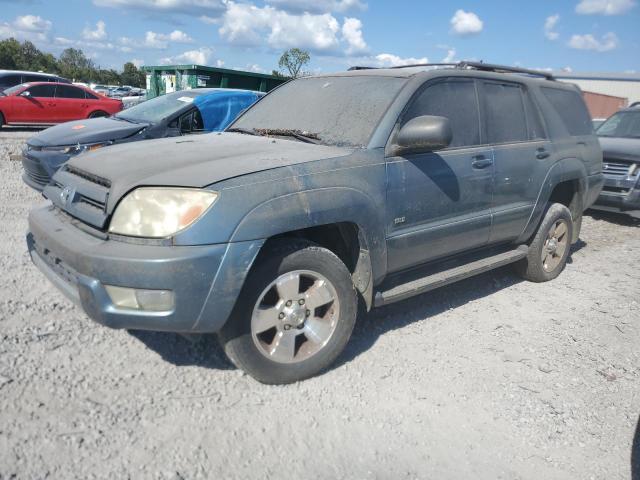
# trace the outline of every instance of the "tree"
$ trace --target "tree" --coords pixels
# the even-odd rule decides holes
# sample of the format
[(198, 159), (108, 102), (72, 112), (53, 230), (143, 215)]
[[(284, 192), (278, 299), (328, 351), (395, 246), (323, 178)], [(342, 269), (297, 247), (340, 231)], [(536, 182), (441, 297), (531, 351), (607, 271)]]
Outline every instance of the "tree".
[(10, 38), (6, 40), (0, 41), (0, 69), (6, 69), (13, 70), (18, 68), (16, 61), (19, 55), (17, 54), (19, 53), (21, 44), (15, 38)]
[(131, 86), (136, 87), (143, 87), (146, 83), (145, 73), (141, 71), (131, 62), (126, 62), (123, 67), (123, 72), (121, 78), (122, 84)]
[(310, 62), (310, 56), (308, 52), (297, 48), (293, 48), (284, 52), (280, 58), (278, 64), (280, 69), (288, 71), (290, 77), (296, 78), (305, 74), (301, 69)]
[(87, 58), (82, 50), (73, 48), (66, 48), (61, 54), (59, 60), (59, 67), (62, 75), (67, 78), (74, 80), (86, 79), (90, 77), (95, 68), (93, 62)]

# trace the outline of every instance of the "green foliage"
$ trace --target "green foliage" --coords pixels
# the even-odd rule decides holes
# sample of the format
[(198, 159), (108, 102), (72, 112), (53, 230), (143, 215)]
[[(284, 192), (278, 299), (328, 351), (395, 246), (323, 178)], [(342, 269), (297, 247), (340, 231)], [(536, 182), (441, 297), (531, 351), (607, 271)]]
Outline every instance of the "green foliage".
[(41, 52), (33, 43), (26, 41), (21, 43), (15, 39), (11, 38), (0, 42), (0, 69), (21, 70), (58, 74), (73, 81), (114, 85), (127, 85), (144, 88), (146, 83), (144, 71), (139, 70), (132, 62), (127, 62), (123, 67), (122, 74), (112, 69), (102, 69), (96, 66), (92, 60), (87, 57), (81, 49), (68, 48), (63, 51), (57, 59), (53, 54)]
[[(305, 74), (301, 69), (310, 62), (310, 56), (307, 51), (296, 48), (292, 48), (284, 52), (280, 58), (278, 64), (281, 70), (285, 70), (285, 74), (281, 76), (287, 77), (296, 78)], [(286, 74), (287, 71), (289, 75)]]

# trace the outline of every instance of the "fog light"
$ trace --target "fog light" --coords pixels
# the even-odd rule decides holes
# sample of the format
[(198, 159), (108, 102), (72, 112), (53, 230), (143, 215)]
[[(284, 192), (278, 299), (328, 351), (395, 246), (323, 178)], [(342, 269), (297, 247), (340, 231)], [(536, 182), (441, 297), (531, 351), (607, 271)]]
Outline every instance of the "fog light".
[(107, 292), (110, 297), (113, 304), (117, 307), (125, 309), (130, 309), (159, 312), (173, 310), (175, 302), (173, 292), (169, 290), (156, 290), (138, 289), (105, 285)]

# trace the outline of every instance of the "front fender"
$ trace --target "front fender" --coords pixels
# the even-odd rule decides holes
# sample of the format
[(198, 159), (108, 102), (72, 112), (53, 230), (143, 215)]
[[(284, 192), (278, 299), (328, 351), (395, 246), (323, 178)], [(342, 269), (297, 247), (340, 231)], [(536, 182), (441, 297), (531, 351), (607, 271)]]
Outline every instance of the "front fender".
[(584, 162), (577, 158), (573, 157), (561, 159), (549, 169), (539, 192), (536, 203), (525, 228), (517, 240), (518, 243), (526, 242), (535, 232), (541, 220), (552, 193), (556, 186), (563, 182), (572, 181), (576, 181), (578, 186), (578, 192), (580, 199), (582, 205), (586, 205), (587, 185), (587, 179), (588, 173)]
[(368, 195), (358, 190), (347, 187), (327, 187), (286, 194), (269, 200), (259, 205), (246, 214), (238, 224), (231, 236), (230, 242), (242, 242), (246, 240), (264, 239), (288, 232), (318, 226), (346, 222), (356, 223), (364, 235), (370, 253), (372, 274), (374, 282), (384, 276), (386, 267), (386, 246), (383, 227), (384, 223), (384, 210)]

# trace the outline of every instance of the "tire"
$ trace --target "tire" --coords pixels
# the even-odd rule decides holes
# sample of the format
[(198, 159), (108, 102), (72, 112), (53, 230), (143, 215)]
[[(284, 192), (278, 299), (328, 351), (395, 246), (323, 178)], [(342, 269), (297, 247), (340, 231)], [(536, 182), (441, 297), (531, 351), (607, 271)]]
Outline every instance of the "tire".
[(95, 118), (108, 117), (109, 115), (109, 114), (103, 111), (95, 111), (91, 113), (88, 118), (91, 119)]
[(573, 235), (573, 222), (571, 214), (567, 207), (557, 202), (549, 206), (539, 227), (529, 246), (529, 251), (526, 258), (514, 264), (516, 272), (525, 279), (534, 282), (546, 282), (554, 279), (564, 270), (570, 251)]
[(350, 273), (342, 261), (329, 250), (307, 241), (294, 240), (290, 241), (280, 241), (266, 247), (248, 276), (230, 318), (219, 333), (219, 339), (227, 355), (233, 363), (258, 381), (267, 384), (286, 384), (306, 379), (319, 373), (332, 364), (345, 347), (352, 333), (357, 315), (357, 297)]
[(2, 113), (0, 113), (0, 129), (2, 129), (4, 127), (5, 123), (5, 119)]

